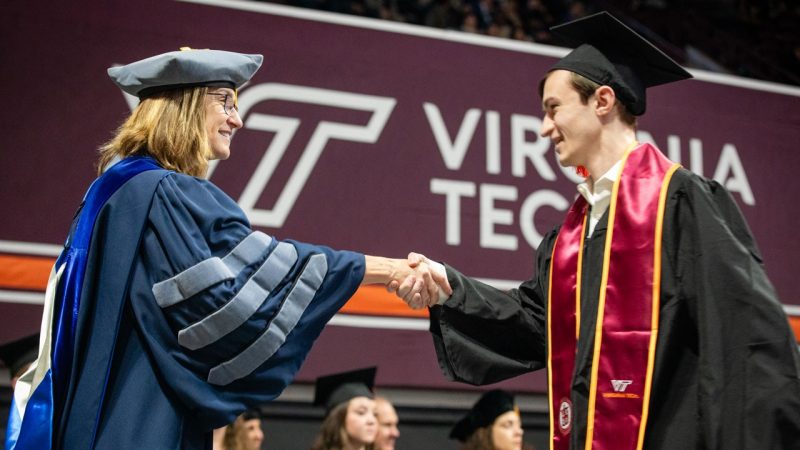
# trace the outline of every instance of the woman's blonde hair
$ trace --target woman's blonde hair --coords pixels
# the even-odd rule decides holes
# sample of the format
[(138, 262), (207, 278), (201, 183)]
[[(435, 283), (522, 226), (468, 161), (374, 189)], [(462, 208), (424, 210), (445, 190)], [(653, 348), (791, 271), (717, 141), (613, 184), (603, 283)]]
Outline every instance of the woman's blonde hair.
[(98, 163), (98, 173), (102, 173), (114, 160), (134, 155), (150, 156), (166, 169), (202, 178), (206, 173), (211, 150), (205, 125), (206, 114), (205, 99), (209, 87), (195, 87), (166, 91), (143, 99), (121, 126), (117, 130), (114, 137), (100, 147), (100, 157)]

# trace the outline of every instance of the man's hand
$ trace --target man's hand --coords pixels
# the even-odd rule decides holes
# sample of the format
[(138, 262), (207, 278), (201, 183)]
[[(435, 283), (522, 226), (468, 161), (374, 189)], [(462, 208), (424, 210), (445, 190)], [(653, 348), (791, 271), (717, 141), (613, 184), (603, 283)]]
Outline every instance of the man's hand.
[(408, 256), (407, 262), (411, 273), (403, 279), (396, 277), (387, 285), (388, 292), (395, 292), (397, 296), (401, 298), (413, 309), (419, 309), (435, 305), (439, 300), (439, 290), (441, 289), (445, 296), (451, 295), (452, 291), (445, 273), (436, 270), (424, 255), (412, 252)]

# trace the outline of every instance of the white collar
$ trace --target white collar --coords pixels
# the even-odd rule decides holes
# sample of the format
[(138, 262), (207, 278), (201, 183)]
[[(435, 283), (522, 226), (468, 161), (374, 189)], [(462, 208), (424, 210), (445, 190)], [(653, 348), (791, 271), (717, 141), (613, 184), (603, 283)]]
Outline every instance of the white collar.
[(578, 192), (582, 195), (589, 205), (594, 206), (596, 199), (604, 195), (610, 195), (614, 183), (619, 177), (622, 164), (622, 159), (620, 159), (604, 174), (593, 182), (593, 189), (591, 189), (588, 182), (581, 183), (577, 186)]

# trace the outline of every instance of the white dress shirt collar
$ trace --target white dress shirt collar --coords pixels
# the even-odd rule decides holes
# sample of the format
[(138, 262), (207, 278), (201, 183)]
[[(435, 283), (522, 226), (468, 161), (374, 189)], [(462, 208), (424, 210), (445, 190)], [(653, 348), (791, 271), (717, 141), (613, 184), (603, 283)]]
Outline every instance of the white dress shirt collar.
[(578, 191), (584, 198), (590, 206), (589, 231), (589, 236), (591, 236), (597, 224), (609, 206), (614, 183), (619, 177), (622, 164), (622, 160), (619, 160), (604, 174), (593, 182), (593, 190), (587, 182), (582, 183), (577, 186)]

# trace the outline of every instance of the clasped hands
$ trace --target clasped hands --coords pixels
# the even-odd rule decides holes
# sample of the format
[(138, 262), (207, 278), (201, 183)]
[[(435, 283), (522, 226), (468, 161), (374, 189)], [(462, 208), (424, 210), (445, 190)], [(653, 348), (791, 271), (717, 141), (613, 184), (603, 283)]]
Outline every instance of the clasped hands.
[(446, 297), (452, 294), (452, 290), (447, 280), (446, 273), (437, 271), (433, 262), (429, 260), (423, 255), (411, 252), (406, 260), (369, 256), (365, 256), (366, 262), (366, 269), (362, 284), (383, 284), (389, 292), (394, 293), (408, 304), (412, 309), (419, 309), (438, 304), (440, 289)]
[(437, 304), (440, 298), (440, 290), (444, 293), (444, 297), (451, 295), (452, 291), (445, 272), (437, 270), (432, 263), (423, 255), (413, 252), (408, 255), (405, 266), (402, 264), (393, 278), (386, 286), (387, 290), (394, 293), (403, 300), (413, 309), (420, 309)]

